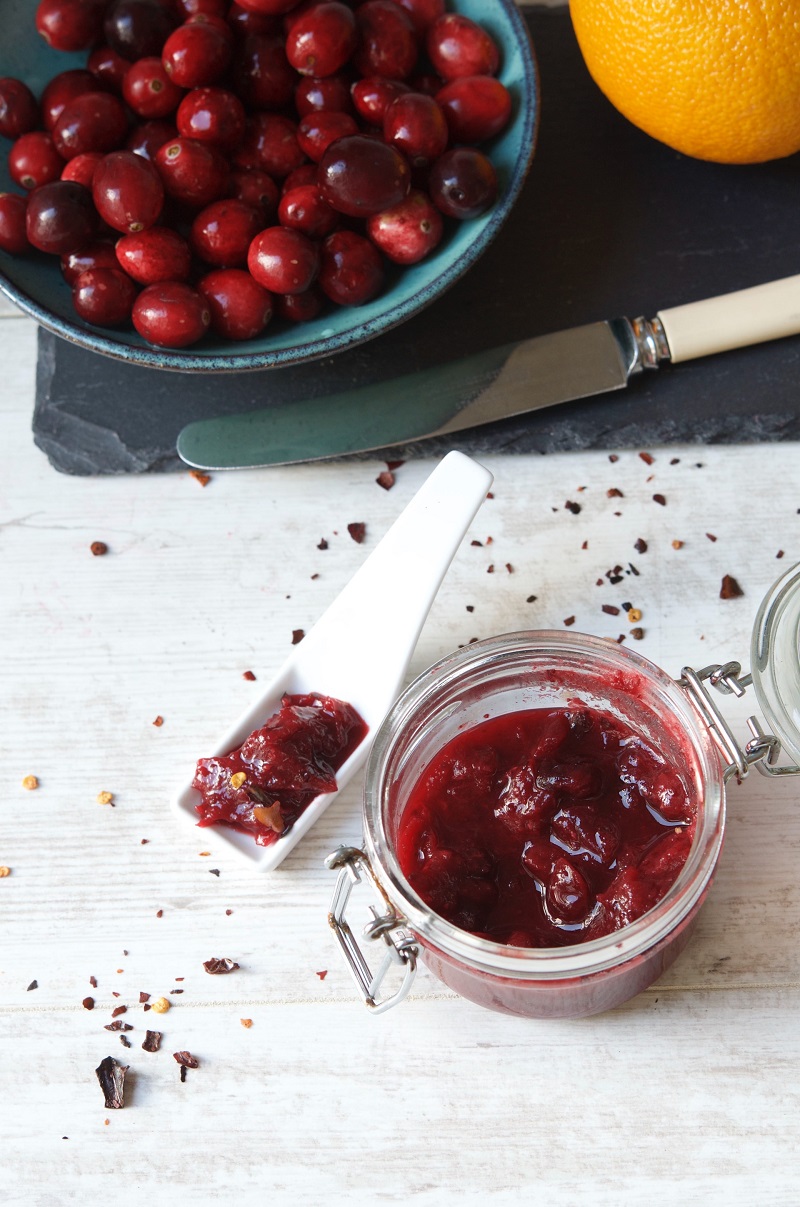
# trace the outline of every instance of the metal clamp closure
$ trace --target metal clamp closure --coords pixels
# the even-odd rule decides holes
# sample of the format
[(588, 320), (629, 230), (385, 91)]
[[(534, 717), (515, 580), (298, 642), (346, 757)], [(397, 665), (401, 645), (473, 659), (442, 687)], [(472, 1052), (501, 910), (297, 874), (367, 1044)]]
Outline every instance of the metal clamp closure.
[[(342, 846), (324, 860), (328, 868), (339, 872), (328, 920), (364, 1002), (374, 1014), (379, 1014), (400, 1003), (408, 994), (416, 972), (418, 949), (413, 936), (403, 928), (403, 919), (395, 911), (377, 880), (365, 853), (358, 848)], [(345, 916), (352, 889), (365, 880), (381, 902), (381, 911), (370, 905), (373, 920), (364, 927), (363, 937), (372, 940), (382, 939), (386, 947), (382, 960), (376, 972), (372, 972)], [(401, 985), (395, 993), (383, 999), (378, 998), (379, 989), (390, 968), (399, 965), (405, 969)]]

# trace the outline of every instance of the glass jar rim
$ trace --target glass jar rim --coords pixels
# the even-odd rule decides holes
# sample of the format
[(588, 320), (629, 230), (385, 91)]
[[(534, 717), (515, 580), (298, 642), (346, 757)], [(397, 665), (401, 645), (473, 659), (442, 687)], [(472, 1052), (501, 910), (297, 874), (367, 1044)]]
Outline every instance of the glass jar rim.
[[(459, 649), (435, 662), (408, 686), (387, 715), (374, 740), (367, 763), (364, 794), (365, 849), (375, 873), (394, 908), (400, 910), (403, 925), (425, 942), (454, 958), (493, 974), (523, 980), (560, 980), (597, 973), (644, 953), (664, 938), (698, 905), (712, 876), (722, 844), (725, 809), (724, 779), (719, 755), (708, 730), (687, 694), (658, 666), (637, 653), (588, 634), (543, 630), (529, 630), (495, 636)], [(659, 690), (691, 743), (703, 792), (703, 819), (688, 858), (667, 894), (641, 918), (606, 936), (578, 944), (548, 948), (515, 947), (489, 940), (458, 928), (433, 912), (406, 880), (385, 825), (383, 802), (386, 789), (385, 775), (399, 736), (421, 706), (437, 691), (483, 661), (519, 652), (585, 655), (619, 670), (635, 671)]]
[(760, 603), (752, 633), (750, 670), (757, 699), (768, 724), (793, 758), (800, 759), (800, 730), (797, 725), (800, 714), (800, 562), (791, 567), (774, 582)]

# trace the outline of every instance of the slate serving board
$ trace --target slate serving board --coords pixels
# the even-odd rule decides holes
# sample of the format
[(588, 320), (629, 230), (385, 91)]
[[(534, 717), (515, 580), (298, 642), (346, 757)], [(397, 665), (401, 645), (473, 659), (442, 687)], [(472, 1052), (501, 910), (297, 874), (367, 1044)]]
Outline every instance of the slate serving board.
[[(537, 151), (522, 196), (501, 234), (475, 267), (442, 298), (404, 325), (351, 351), (305, 365), (236, 375), (166, 373), (112, 361), (40, 331), (33, 437), (59, 471), (82, 475), (173, 470), (183, 467), (174, 449), (179, 429), (194, 419), (244, 411), (388, 379), (481, 348), (598, 319), (655, 314), (656, 310), (800, 272), (800, 156), (757, 166), (721, 166), (688, 159), (643, 135), (620, 116), (597, 90), (580, 58), (566, 10), (526, 9), (541, 74), (541, 121)], [(625, 391), (568, 404), (445, 438), (391, 450), (391, 457), (434, 456), (454, 447), (471, 454), (544, 452), (583, 448), (615, 448), (679, 442), (726, 443), (800, 439), (800, 338), (791, 338), (638, 376)]]

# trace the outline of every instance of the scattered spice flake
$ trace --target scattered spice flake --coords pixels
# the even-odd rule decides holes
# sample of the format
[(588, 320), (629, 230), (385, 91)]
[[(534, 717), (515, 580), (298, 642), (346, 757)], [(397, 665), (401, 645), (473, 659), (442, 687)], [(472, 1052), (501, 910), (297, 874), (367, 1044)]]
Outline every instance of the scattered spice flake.
[(671, 465), (675, 465), (679, 463), (680, 462), (680, 458), (676, 457), (674, 457), (670, 460), (669, 464)]
[(483, 547), (483, 542), (477, 539), (472, 539), (470, 543), (472, 547)]
[(120, 1042), (124, 1047), (129, 1048), (132, 1046), (130, 1041), (124, 1033), (119, 1035)]
[(567, 500), (564, 505), (565, 509), (569, 511), (575, 515), (579, 514), (581, 510), (581, 505), (573, 501)]
[(27, 991), (29, 992), (38, 988), (38, 982), (35, 978), (27, 987)]
[(671, 543), (673, 549), (678, 550), (684, 547), (684, 541), (678, 539), (674, 539)]
[(468, 613), (474, 613), (475, 607), (474, 609), (474, 605), (466, 605), (465, 608)]
[(573, 614), (572, 616), (565, 618), (563, 622), (565, 626), (570, 626), (574, 624), (576, 619)]
[(197, 470), (190, 470), (188, 475), (192, 478), (202, 487), (206, 487), (211, 480), (211, 476), (203, 473)]
[(614, 453), (608, 455), (608, 458), (611, 463), (615, 463), (619, 460), (619, 456)]
[(163, 1037), (163, 1032), (152, 1030), (147, 1030), (144, 1041), (141, 1046), (144, 1051), (153, 1053), (158, 1051)]
[(174, 988), (168, 992), (170, 992), (170, 994), (183, 994), (184, 990), (181, 988)]
[(160, 909), (156, 911), (156, 915), (155, 916), (160, 919), (163, 915), (163, 911), (164, 910)]
[(122, 1014), (127, 1013), (127, 1008), (125, 1005), (121, 1005), (112, 1010), (112, 1018), (115, 1018)]
[(34, 775), (26, 775), (22, 781), (22, 786), (25, 790), (32, 791), (38, 789), (39, 785), (39, 779)]
[(89, 982), (92, 987), (97, 988), (98, 983), (96, 977), (92, 975), (89, 978)]
[(325, 970), (317, 971), (316, 974), (321, 981), (325, 979), (329, 970)]
[(405, 464), (405, 460), (399, 459), (401, 460), (387, 460), (386, 462), (387, 468), (391, 471), (398, 469)]
[(712, 543), (717, 541), (717, 539), (716, 535), (707, 532), (705, 535)]
[(108, 553), (108, 546), (105, 542), (97, 540), (99, 541), (93, 541), (90, 546), (90, 550), (93, 556), (102, 556)]
[(619, 488), (613, 487), (608, 489), (606, 493), (608, 498), (620, 498), (624, 497), (623, 493)]
[(623, 644), (626, 639), (626, 635), (624, 634), (619, 634), (617, 638), (616, 639), (616, 643), (619, 644)]
[(226, 916), (230, 916), (234, 913), (232, 909), (226, 909), (225, 912)]
[(638, 454), (640, 458), (646, 464), (651, 466), (654, 462), (654, 457), (650, 453), (642, 451)]
[(180, 1079), (183, 1084), (186, 1080), (186, 1066), (181, 1064), (180, 1069)]
[(736, 579), (732, 576), (727, 574), (723, 576), (719, 597), (722, 599), (729, 599), (744, 596), (743, 590)]
[(177, 983), (182, 983), (185, 979), (185, 977), (181, 976), (177, 976), (174, 978)]
[(183, 1050), (172, 1053), (174, 1058), (183, 1068), (190, 1068), (195, 1069), (199, 1067), (199, 1060), (188, 1051)]
[(536, 602), (536, 601), (538, 597), (535, 595), (529, 595), (526, 599), (526, 603), (531, 603)]
[(642, 618), (642, 613), (640, 609), (628, 605), (627, 612), (627, 617), (630, 623), (636, 623)]
[(4, 878), (8, 877), (11, 873), (11, 868), (6, 865), (2, 865), (0, 868), (0, 878)]
[(115, 991), (112, 991), (112, 996), (115, 996), (113, 997), (117, 998), (120, 996), (121, 996), (119, 992)]
[(149, 993), (140, 990), (139, 995), (139, 1003), (143, 1004), (148, 1001), (149, 1001), (150, 995)]
[(321, 538), (320, 542), (316, 546), (318, 550), (324, 551), (328, 549), (329, 547), (328, 541), (324, 538)]
[(493, 544), (493, 537), (489, 535), (486, 539), (485, 544), (488, 546), (492, 544)]
[(319, 573), (314, 573), (310, 575), (311, 582), (316, 580), (320, 577)]
[(248, 670), (242, 673), (242, 678), (248, 681), (256, 681), (256, 676), (252, 670)]
[(639, 572), (637, 568), (633, 564), (629, 562), (628, 565), (628, 569), (625, 573), (631, 573), (635, 576), (639, 577)]
[(386, 469), (388, 470), (380, 472), (375, 480), (380, 487), (387, 491), (391, 489), (394, 485), (396, 480), (393, 471)]
[(246, 1028), (251, 1028), (253, 1024), (253, 1020), (249, 1018), (241, 1018), (240, 1021), (241, 1025)]
[(163, 716), (157, 715), (153, 721), (152, 725), (159, 728), (163, 726), (164, 722)]
[(364, 541), (366, 533), (366, 524), (363, 522), (352, 522), (347, 524), (347, 529), (350, 536), (356, 543), (360, 544)]
[(648, 547), (647, 542), (642, 538), (638, 538), (635, 543), (634, 547), (638, 553), (642, 554), (647, 551)]
[(85, 1009), (90, 1011), (94, 1009), (95, 1003), (94, 998), (90, 996), (86, 996), (82, 1001), (82, 1005)]
[(644, 637), (644, 632), (643, 628), (637, 626), (631, 629), (631, 636), (636, 640), (640, 640)]
[(652, 496), (653, 497), (653, 501), (662, 506), (666, 506), (666, 499), (664, 495), (659, 493), (657, 493)]
[(626, 612), (630, 610), (633, 606), (631, 602), (624, 602), (620, 605), (622, 609)]
[(209, 869), (209, 873), (218, 877), (220, 876), (220, 870), (218, 869)]
[(776, 559), (780, 559), (784, 557), (784, 550), (780, 549), (776, 554)]
[(302, 641), (305, 636), (305, 630), (301, 628), (296, 629), (292, 630), (292, 645), (298, 644)]
[(96, 798), (98, 804), (103, 805), (113, 805), (114, 799), (113, 793), (106, 791), (101, 791)]
[(104, 1096), (106, 1109), (124, 1109), (124, 1082), (129, 1066), (123, 1065), (110, 1056), (103, 1059), (95, 1071)]
[(162, 1014), (167, 1012), (170, 1008), (170, 1003), (163, 995), (151, 1003), (151, 1009), (157, 1013)]
[(219, 975), (228, 974), (240, 968), (238, 963), (229, 958), (213, 957), (203, 962), (203, 966), (206, 972), (211, 975)]
[(210, 856), (211, 852), (207, 850), (204, 850), (198, 853), (200, 857), (206, 857)]
[(615, 616), (620, 613), (620, 608), (612, 604), (602, 604), (602, 611), (607, 614)]
[(112, 1023), (104, 1025), (104, 1029), (108, 1030), (112, 1032), (127, 1031), (133, 1030), (133, 1026), (118, 1019), (115, 1019)]
[(510, 563), (506, 563), (505, 566), (506, 569), (509, 574), (513, 574), (514, 572), (514, 568), (512, 564)]
[(589, 541), (585, 540), (582, 542), (581, 549), (583, 550), (587, 550), (588, 548), (588, 542)]

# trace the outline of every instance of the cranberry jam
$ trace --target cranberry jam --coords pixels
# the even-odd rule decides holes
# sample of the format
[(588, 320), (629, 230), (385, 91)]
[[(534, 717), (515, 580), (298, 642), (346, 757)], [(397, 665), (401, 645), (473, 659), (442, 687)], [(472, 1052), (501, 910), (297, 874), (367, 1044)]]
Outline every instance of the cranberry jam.
[(436, 753), (412, 789), (398, 828), (397, 855), (408, 882), (431, 909), (455, 926), (496, 942), (524, 947), (557, 947), (595, 939), (634, 922), (664, 897), (687, 858), (694, 836), (696, 804), (687, 785), (654, 745), (612, 715), (586, 707), (521, 710), (488, 720), (459, 734)]

